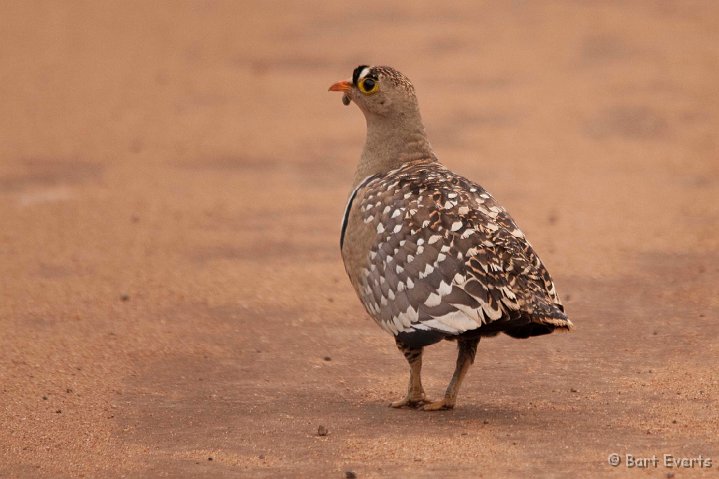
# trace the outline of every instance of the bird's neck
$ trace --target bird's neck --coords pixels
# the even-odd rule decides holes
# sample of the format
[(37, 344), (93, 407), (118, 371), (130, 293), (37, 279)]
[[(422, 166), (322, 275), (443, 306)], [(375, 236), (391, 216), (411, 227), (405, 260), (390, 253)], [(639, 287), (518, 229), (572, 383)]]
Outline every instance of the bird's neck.
[(393, 117), (367, 117), (367, 136), (365, 146), (355, 174), (354, 186), (358, 185), (364, 178), (372, 175), (385, 173), (399, 167), (403, 164), (412, 161), (423, 161), (431, 162), (437, 161), (426, 135), (419, 113), (411, 115), (400, 115)]

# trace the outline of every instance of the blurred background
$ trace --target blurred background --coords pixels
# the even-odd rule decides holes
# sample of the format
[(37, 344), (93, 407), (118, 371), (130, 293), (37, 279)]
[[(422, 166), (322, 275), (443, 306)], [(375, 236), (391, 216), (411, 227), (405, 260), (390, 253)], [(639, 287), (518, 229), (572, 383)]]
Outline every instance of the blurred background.
[[(719, 353), (716, 331), (719, 255), (719, 7), (713, 2), (428, 2), (81, 2), (6, 1), (0, 4), (0, 362), (0, 474), (9, 476), (144, 475), (328, 475), (335, 478), (351, 469), (365, 477), (470, 474), (507, 475), (605, 473), (610, 452), (719, 454), (716, 432), (717, 381), (705, 359)], [(392, 342), (366, 317), (344, 274), (338, 244), (340, 220), (365, 134), (362, 114), (326, 89), (361, 64), (394, 65), (414, 81), (430, 139), (441, 162), (488, 188), (515, 217), (553, 274), (578, 334), (521, 342), (505, 339), (484, 342), (456, 412), (435, 416), (384, 408), (405, 390), (405, 364)], [(437, 395), (444, 386), (453, 362), (452, 344), (430, 353), (426, 383)], [(573, 449), (561, 458), (533, 446), (550, 436), (557, 450)], [(330, 436), (316, 437), (319, 424), (329, 427)]]

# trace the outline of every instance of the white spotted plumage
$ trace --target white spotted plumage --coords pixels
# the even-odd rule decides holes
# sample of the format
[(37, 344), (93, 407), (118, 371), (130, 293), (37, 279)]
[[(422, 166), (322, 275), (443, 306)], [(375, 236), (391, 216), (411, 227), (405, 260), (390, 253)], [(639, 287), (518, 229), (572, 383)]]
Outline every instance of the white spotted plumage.
[[(561, 306), (550, 278), (517, 226), (505, 211), (480, 187), (435, 163), (418, 165), (406, 165), (379, 178), (370, 179), (357, 192), (356, 202), (364, 222), (375, 231), (376, 236), (366, 257), (368, 267), (361, 276), (361, 299), (375, 320), (394, 335), (417, 330), (433, 330), (454, 336), (519, 313), (534, 314), (557, 313)], [(411, 195), (412, 189), (424, 191), (422, 195)]]

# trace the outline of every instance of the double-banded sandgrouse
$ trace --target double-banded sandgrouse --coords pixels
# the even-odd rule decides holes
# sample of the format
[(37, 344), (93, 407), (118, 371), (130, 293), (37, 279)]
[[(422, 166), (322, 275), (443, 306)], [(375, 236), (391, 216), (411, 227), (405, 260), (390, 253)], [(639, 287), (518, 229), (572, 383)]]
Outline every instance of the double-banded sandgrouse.
[[(438, 161), (426, 136), (413, 86), (407, 77), (391, 67), (361, 65), (355, 69), (351, 79), (333, 84), (329, 90), (342, 92), (344, 105), (354, 102), (366, 116), (367, 136), (342, 223), (340, 243), (344, 265), (353, 286), (367, 311), (380, 326), (392, 335), (410, 365), (410, 380), (406, 396), (390, 405), (394, 407), (411, 406), (431, 410), (453, 409), (460, 385), (474, 358), (481, 337), (505, 333), (516, 338), (526, 338), (572, 328), (548, 272), (510, 215), (481, 186), (449, 170)], [(425, 396), (420, 377), (423, 348), (444, 339), (458, 341), (458, 355), (456, 369), (443, 399), (431, 402)]]

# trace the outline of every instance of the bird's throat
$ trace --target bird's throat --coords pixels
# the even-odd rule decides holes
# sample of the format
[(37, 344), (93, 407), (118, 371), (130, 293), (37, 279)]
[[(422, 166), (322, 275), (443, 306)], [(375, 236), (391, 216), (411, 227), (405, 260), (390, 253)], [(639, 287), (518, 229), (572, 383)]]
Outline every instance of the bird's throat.
[(429, 162), (436, 161), (435, 157), (420, 118), (404, 118), (368, 117), (367, 122), (367, 136), (365, 145), (355, 176), (353, 184), (356, 185), (368, 176), (385, 173), (399, 167), (406, 162), (425, 160)]

